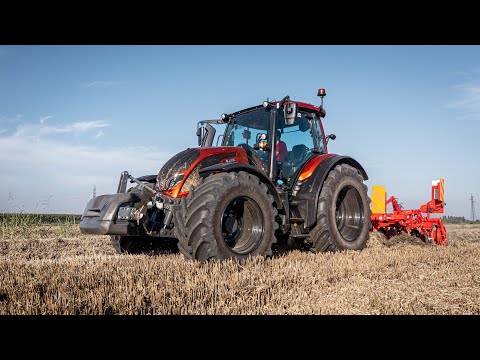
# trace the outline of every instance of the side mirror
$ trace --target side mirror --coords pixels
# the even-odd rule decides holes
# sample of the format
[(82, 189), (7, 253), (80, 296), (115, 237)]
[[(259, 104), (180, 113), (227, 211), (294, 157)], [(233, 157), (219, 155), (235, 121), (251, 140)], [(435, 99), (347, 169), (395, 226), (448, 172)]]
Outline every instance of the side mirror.
[(336, 139), (336, 135), (335, 134), (331, 134), (326, 137), (327, 145), (329, 140), (329, 139), (334, 140)]
[(305, 119), (300, 119), (299, 128), (299, 129), (301, 132), (305, 132), (312, 129), (311, 128), (309, 121)]
[(205, 131), (206, 131), (204, 127), (200, 127), (198, 128), (197, 129), (196, 134), (198, 138), (198, 146), (202, 146), (203, 140), (205, 136)]
[(293, 125), (297, 117), (298, 111), (297, 104), (292, 102), (288, 101), (285, 106), (284, 109), (285, 124), (288, 125)]

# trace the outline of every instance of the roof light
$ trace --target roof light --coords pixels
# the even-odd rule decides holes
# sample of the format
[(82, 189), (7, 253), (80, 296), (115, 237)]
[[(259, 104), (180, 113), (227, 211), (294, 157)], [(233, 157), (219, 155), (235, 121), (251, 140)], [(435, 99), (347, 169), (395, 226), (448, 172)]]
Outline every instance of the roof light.
[(226, 114), (224, 112), (221, 116), (221, 118), (224, 122), (228, 122), (229, 118), (230, 117)]
[(318, 89), (317, 97), (318, 96), (319, 96), (323, 98), (325, 95), (326, 97), (326, 90), (322, 88)]
[(262, 105), (264, 106), (262, 107), (266, 107), (264, 108), (268, 107), (269, 104), (268, 101), (264, 101)]

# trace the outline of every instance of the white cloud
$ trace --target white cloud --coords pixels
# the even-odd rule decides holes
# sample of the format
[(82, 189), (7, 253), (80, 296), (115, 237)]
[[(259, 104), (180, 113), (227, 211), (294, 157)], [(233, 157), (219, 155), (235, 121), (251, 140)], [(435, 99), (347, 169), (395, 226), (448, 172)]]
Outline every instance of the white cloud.
[[(129, 146), (102, 148), (97, 146), (75, 145), (49, 138), (39, 137), (33, 139), (26, 135), (18, 132), (12, 135), (0, 138), (0, 163), (2, 167), (0, 174), (0, 181), (2, 185), (0, 192), (0, 211), (15, 211), (20, 206), (25, 212), (58, 212), (79, 213), (83, 212), (86, 202), (91, 198), (93, 185), (97, 187), (97, 194), (115, 193), (121, 171), (127, 170), (134, 176), (158, 173), (159, 169), (172, 154), (164, 152), (155, 147), (139, 146)], [(44, 197), (54, 195), (48, 207), (40, 210), (37, 205)], [(14, 194), (16, 204), (12, 204), (9, 200), (9, 193)]]
[[(51, 119), (51, 115), (40, 117), (40, 122), (17, 124), (16, 129), (9, 134), (6, 129), (0, 128), (0, 162), (1, 166), (0, 179), (2, 186), (0, 193), (0, 211), (54, 212), (81, 213), (91, 195), (91, 189), (95, 183), (99, 193), (115, 192), (119, 174), (126, 169), (139, 176), (147, 173), (157, 173), (160, 167), (169, 156), (155, 148), (139, 147), (127, 147), (102, 149), (97, 146), (78, 145), (82, 138), (76, 137), (75, 144), (69, 143), (70, 135), (74, 136), (96, 131), (96, 139), (104, 135), (103, 130), (111, 125), (105, 120), (75, 122), (68, 124), (46, 124), (46, 120)], [(39, 208), (38, 203), (45, 203), (42, 197), (56, 195), (47, 203), (50, 205)], [(15, 202), (11, 200), (9, 193), (15, 194)], [(15, 119), (22, 119), (20, 115)], [(88, 141), (92, 138), (83, 138)]]
[(40, 124), (44, 124), (45, 122), (46, 121), (54, 117), (50, 115), (48, 115), (46, 116), (40, 117)]
[(82, 86), (86, 88), (108, 88), (114, 86), (122, 85), (126, 83), (125, 81), (104, 80), (98, 80), (96, 81), (86, 82), (82, 83)]
[(111, 125), (107, 122), (103, 121), (89, 121), (85, 122), (79, 122), (73, 123), (71, 127), (72, 131), (77, 132), (85, 132), (89, 130), (100, 128), (102, 128), (110, 126)]
[(7, 116), (0, 116), (0, 123), (4, 123), (9, 124), (19, 123), (22, 119), (23, 118), (23, 114), (17, 114), (13, 117)]
[(457, 112), (458, 116), (467, 119), (480, 119), (480, 81), (476, 75), (475, 79), (472, 79), (460, 84), (455, 85), (453, 88), (454, 94), (455, 92), (455, 97), (452, 101), (445, 105), (445, 108), (453, 110)]
[(107, 122), (102, 120), (98, 120), (96, 121), (90, 121), (76, 122), (71, 124), (67, 124), (62, 126), (56, 125), (49, 125), (34, 123), (29, 123), (21, 124), (16, 127), (15, 137), (23, 137), (31, 139), (34, 139), (49, 135), (64, 134), (69, 133), (74, 134), (78, 134), (87, 132), (91, 130), (107, 127), (111, 125)]

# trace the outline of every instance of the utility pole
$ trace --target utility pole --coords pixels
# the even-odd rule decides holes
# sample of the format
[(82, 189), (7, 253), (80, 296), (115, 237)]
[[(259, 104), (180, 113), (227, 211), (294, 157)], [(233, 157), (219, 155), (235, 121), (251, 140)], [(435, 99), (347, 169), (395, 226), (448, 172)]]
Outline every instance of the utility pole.
[(473, 194), (471, 194), (470, 203), (471, 201), (471, 216), (472, 222), (475, 222), (475, 207), (474, 203), (476, 202), (473, 197)]
[(93, 198), (96, 197), (96, 187), (94, 183), (93, 192)]

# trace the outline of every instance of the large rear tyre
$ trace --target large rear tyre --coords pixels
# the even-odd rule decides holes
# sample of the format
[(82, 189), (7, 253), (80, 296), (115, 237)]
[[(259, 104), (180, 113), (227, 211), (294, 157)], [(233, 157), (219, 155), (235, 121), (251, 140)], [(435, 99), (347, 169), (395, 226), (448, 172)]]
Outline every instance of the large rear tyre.
[(199, 185), (191, 188), (188, 196), (182, 199), (182, 210), (175, 213), (175, 235), (179, 239), (178, 246), (181, 253), (188, 259), (204, 262), (210, 260), (223, 260), (232, 258), (243, 260), (255, 255), (264, 256), (272, 256), (272, 244), (276, 242), (275, 231), (278, 227), (275, 217), (277, 213), (272, 195), (268, 194), (268, 188), (257, 177), (245, 172), (215, 174), (203, 179)]
[(319, 196), (317, 212), (317, 223), (311, 231), (311, 238), (313, 243), (310, 251), (319, 252), (345, 250), (360, 250), (364, 248), (369, 237), (369, 232), (371, 227), (370, 218), (371, 214), (370, 205), (370, 199), (367, 193), (367, 187), (363, 182), (363, 178), (357, 169), (347, 164), (341, 164), (334, 167), (327, 176)]

